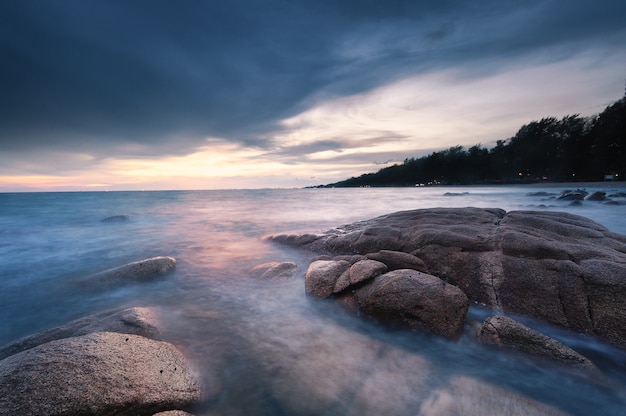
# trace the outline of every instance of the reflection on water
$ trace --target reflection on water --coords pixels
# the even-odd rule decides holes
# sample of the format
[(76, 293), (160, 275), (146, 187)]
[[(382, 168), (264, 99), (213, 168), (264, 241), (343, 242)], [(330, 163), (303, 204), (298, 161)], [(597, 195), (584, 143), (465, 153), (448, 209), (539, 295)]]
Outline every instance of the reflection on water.
[[(305, 298), (302, 278), (312, 255), (265, 243), (265, 235), (287, 232), (314, 232), (400, 210), (444, 206), (463, 206), (563, 210), (588, 216), (615, 231), (626, 233), (626, 206), (587, 202), (575, 207), (551, 197), (525, 195), (536, 190), (558, 193), (563, 187), (471, 187), (467, 188), (276, 190), (183, 192), (127, 192), (56, 194), (0, 194), (0, 315), (4, 317), (0, 333), (1, 343), (98, 311), (121, 306), (157, 305), (165, 328), (165, 337), (182, 346), (198, 365), (209, 389), (219, 393), (215, 399), (193, 412), (199, 415), (217, 410), (222, 414), (378, 414), (433, 413), (450, 405), (445, 397), (457, 397), (456, 406), (465, 405), (463, 399), (476, 394), (488, 403), (490, 397), (505, 395), (493, 391), (496, 385), (574, 414), (620, 414), (626, 404), (626, 353), (590, 339), (545, 326), (539, 328), (591, 357), (603, 371), (603, 378), (566, 370), (516, 356), (496, 352), (475, 343), (471, 326), (461, 341), (453, 342), (414, 332), (391, 332), (336, 310), (331, 303)], [(158, 255), (170, 255), (178, 260), (174, 272), (143, 282), (87, 288), (76, 284), (77, 279), (121, 264)], [(248, 275), (251, 267), (267, 261), (294, 261), (299, 268), (292, 280), (255, 280)], [(530, 413), (533, 405), (516, 398), (507, 402), (510, 410), (523, 404), (520, 414)], [(489, 311), (472, 307), (469, 321), (482, 321)], [(130, 215), (129, 221), (107, 223), (100, 220), (113, 215)], [(494, 414), (499, 403), (490, 403)]]

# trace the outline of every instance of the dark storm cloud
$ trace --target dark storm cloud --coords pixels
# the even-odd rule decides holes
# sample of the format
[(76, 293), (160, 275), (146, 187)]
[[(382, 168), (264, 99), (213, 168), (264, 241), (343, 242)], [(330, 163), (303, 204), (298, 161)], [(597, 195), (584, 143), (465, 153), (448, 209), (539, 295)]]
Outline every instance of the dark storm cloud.
[(407, 136), (399, 134), (395, 132), (383, 131), (375, 131), (377, 132), (362, 133), (362, 136), (357, 139), (352, 139), (344, 137), (337, 137), (301, 144), (288, 146), (284, 146), (274, 149), (263, 155), (265, 157), (275, 157), (286, 163), (291, 158), (300, 161), (309, 155), (321, 152), (329, 151), (339, 153), (352, 149), (361, 149), (376, 146), (380, 146), (389, 143), (396, 143), (406, 141)]
[(439, 68), (464, 67), (475, 77), (513, 61), (541, 55), (545, 59), (559, 59), (589, 48), (623, 48), (626, 3), (618, 1), (480, 1), (408, 1), (324, 0), (298, 1), (263, 0), (217, 1), (170, 1), (0, 0), (0, 113), (0, 144), (5, 152), (36, 148), (83, 151), (98, 155), (133, 154), (184, 154), (203, 144), (204, 136), (221, 137), (248, 145), (271, 146), (270, 134), (278, 128), (276, 123), (327, 97), (362, 92), (397, 78)]

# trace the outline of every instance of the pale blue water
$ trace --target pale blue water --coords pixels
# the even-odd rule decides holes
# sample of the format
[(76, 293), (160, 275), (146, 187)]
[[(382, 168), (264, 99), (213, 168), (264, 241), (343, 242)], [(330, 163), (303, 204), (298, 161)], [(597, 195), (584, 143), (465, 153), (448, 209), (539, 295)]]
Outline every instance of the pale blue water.
[[(193, 317), (208, 310), (218, 311), (234, 322), (254, 308), (269, 309), (285, 316), (298, 312), (323, 317), (328, 311), (304, 298), (302, 277), (312, 255), (266, 243), (263, 236), (288, 232), (319, 232), (341, 225), (401, 210), (436, 207), (495, 207), (509, 210), (532, 209), (565, 211), (589, 217), (613, 231), (626, 234), (626, 198), (614, 198), (622, 205), (607, 205), (600, 202), (585, 201), (581, 206), (570, 206), (568, 201), (556, 201), (553, 196), (527, 196), (532, 191), (559, 194), (566, 186), (536, 186), (328, 189), (200, 191), (59, 193), (0, 193), (0, 344), (95, 312), (122, 306), (157, 305), (172, 311), (179, 319), (177, 336), (193, 350), (201, 351), (212, 342)], [(574, 414), (626, 414), (626, 353), (600, 343), (546, 327), (546, 331), (591, 356), (615, 385), (611, 388), (600, 387), (580, 376), (550, 372), (527, 362), (521, 363), (504, 354), (493, 359), (493, 351), (474, 345), (435, 341), (419, 346), (443, 371), (469, 374), (506, 386)], [(76, 285), (81, 277), (118, 265), (158, 255), (174, 256), (178, 261), (174, 272), (148, 282), (93, 288)], [(249, 267), (268, 261), (295, 261), (300, 267), (295, 282), (269, 296), (259, 285), (264, 284), (246, 277)], [(272, 410), (254, 402), (253, 387), (237, 388), (227, 384), (234, 391), (217, 404), (232, 414), (244, 414), (254, 407), (256, 414), (272, 414)], [(376, 328), (345, 318), (347, 323), (375, 337), (392, 337), (391, 342), (415, 348), (402, 334), (390, 335)], [(626, 185), (604, 184), (586, 187), (587, 191), (626, 192)], [(100, 220), (113, 215), (130, 215), (129, 221), (108, 223)], [(237, 412), (237, 399), (244, 393), (253, 403)], [(482, 319), (488, 312), (472, 309), (473, 316)], [(268, 323), (260, 321), (251, 323), (262, 327)]]

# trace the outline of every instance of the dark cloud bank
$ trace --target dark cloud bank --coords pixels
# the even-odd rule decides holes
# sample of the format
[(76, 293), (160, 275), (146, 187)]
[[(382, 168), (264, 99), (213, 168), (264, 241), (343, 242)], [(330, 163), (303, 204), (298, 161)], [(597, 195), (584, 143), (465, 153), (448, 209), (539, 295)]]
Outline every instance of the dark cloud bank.
[(492, 1), (344, 1), (328, 0), (294, 1), (264, 0), (217, 1), (170, 1), (0, 0), (0, 48), (3, 63), (0, 67), (0, 144), (5, 153), (34, 149), (79, 150), (97, 155), (134, 154), (184, 154), (203, 144), (206, 136), (220, 137), (247, 145), (268, 146), (277, 122), (325, 98), (365, 91), (400, 77), (443, 68), (466, 68), (468, 76), (482, 76), (503, 66), (530, 59), (561, 60), (585, 50), (622, 48), (626, 32), (626, 2), (605, 0)]

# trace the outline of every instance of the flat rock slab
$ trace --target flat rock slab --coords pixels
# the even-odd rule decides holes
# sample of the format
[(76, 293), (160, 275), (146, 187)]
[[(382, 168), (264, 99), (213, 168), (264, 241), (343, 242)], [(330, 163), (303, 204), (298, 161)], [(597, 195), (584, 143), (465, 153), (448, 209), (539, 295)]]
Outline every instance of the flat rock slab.
[(281, 235), (270, 237), (271, 241), (301, 247), (320, 254), (337, 255), (362, 255), (384, 262), (383, 256), (374, 257), (368, 254), (390, 251), (407, 253), (419, 259), (416, 264), (423, 263), (425, 271), (463, 290), (470, 300), (493, 307), (504, 312), (531, 316), (572, 330), (594, 335), (626, 349), (626, 263), (626, 236), (615, 233), (587, 218), (562, 212), (528, 211), (506, 212), (500, 209), (466, 208), (435, 208), (400, 212), (340, 227), (316, 236), (297, 236)]
[(95, 332), (112, 332), (141, 335), (155, 340), (159, 335), (158, 323), (153, 309), (145, 307), (134, 307), (121, 310), (103, 312), (73, 321), (61, 326), (16, 340), (0, 348), (0, 360), (23, 351), (54, 340), (84, 335)]
[(53, 341), (8, 357), (0, 362), (0, 415), (103, 415), (107, 414), (124, 415), (151, 415), (160, 411), (183, 408), (201, 399), (200, 385), (185, 357), (171, 344), (135, 335), (106, 332), (97, 332), (88, 335)]

